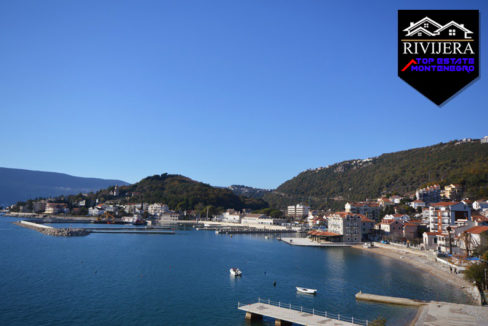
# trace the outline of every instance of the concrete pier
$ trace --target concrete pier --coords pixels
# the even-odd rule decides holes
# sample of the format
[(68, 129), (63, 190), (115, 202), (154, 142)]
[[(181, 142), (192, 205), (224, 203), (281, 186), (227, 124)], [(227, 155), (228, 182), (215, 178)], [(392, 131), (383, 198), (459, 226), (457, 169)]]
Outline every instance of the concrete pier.
[(316, 326), (322, 325), (337, 326), (368, 325), (368, 321), (357, 319), (353, 317), (348, 317), (308, 308), (266, 300), (259, 299), (257, 303), (249, 304), (242, 304), (238, 303), (238, 309), (246, 312), (246, 320), (256, 320), (252, 318), (263, 318), (263, 316), (275, 319), (275, 326), (285, 326), (295, 324), (299, 325)]
[(419, 307), (428, 303), (424, 301), (405, 298), (385, 296), (380, 295), (370, 294), (360, 292), (355, 295), (356, 300), (359, 300), (390, 304), (409, 306), (414, 306)]

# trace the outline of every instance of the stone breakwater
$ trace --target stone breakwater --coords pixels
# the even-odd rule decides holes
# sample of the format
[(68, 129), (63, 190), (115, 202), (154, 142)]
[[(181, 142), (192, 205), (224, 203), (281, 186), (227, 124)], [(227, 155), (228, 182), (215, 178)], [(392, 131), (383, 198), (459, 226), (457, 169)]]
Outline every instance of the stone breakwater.
[(61, 236), (65, 237), (78, 236), (85, 236), (91, 233), (85, 229), (71, 228), (55, 228), (35, 223), (24, 221), (19, 222), (14, 222), (14, 224), (40, 232), (47, 235), (54, 236)]

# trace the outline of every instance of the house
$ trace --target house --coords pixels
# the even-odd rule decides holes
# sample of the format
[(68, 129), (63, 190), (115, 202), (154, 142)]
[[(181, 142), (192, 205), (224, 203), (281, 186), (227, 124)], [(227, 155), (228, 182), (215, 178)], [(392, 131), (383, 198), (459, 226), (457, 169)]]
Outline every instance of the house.
[(367, 241), (371, 239), (370, 235), (372, 235), (372, 231), (374, 230), (375, 221), (371, 219), (370, 219), (365, 216), (361, 214), (357, 214), (360, 216), (361, 220), (361, 240), (363, 241)]
[(159, 221), (165, 223), (163, 222), (173, 221), (177, 221), (183, 218), (182, 214), (178, 212), (168, 211), (169, 212), (165, 212), (159, 215)]
[(221, 221), (231, 223), (241, 223), (241, 219), (243, 215), (242, 213), (233, 209), (229, 209), (222, 214), (221, 215)]
[(67, 214), (69, 213), (69, 209), (67, 204), (65, 203), (55, 203), (49, 202), (45, 204), (45, 209), (44, 213), (47, 214)]
[(403, 226), (403, 238), (404, 238), (408, 240), (413, 240), (417, 238), (418, 236), (418, 231), (419, 225), (418, 223), (410, 222), (405, 222)]
[[(488, 246), (488, 226), (476, 226), (466, 230), (459, 238), (459, 247), (464, 250), (468, 249), (470, 252), (480, 246)], [(466, 246), (467, 242), (470, 245)]]
[(241, 220), (241, 224), (260, 224), (259, 221), (260, 218), (265, 219), (263, 218), (267, 218), (267, 216), (263, 214), (247, 214), (243, 216)]
[(397, 220), (401, 222), (405, 222), (410, 220), (410, 216), (409, 216), (405, 214), (389, 214), (384, 216), (383, 220)]
[(88, 215), (91, 216), (101, 216), (105, 211), (106, 205), (102, 204), (99, 204), (94, 207), (90, 207), (88, 210)]
[(432, 204), (429, 208), (429, 225), (430, 231), (435, 232), (442, 232), (446, 231), (447, 226), (454, 226), (458, 224), (464, 224), (468, 221), (471, 221), (471, 212), (470, 208), (461, 202), (441, 202)]
[(442, 199), (440, 194), (441, 190), (439, 185), (435, 183), (435, 185), (430, 186), (416, 190), (416, 199), (422, 201), (426, 203), (433, 203), (438, 202)]
[(432, 250), (430, 249), (437, 250), (438, 250), (439, 246), (438, 245), (438, 241), (437, 236), (443, 234), (439, 232), (424, 232), (422, 238), (423, 236), (423, 247), (427, 250)]
[(451, 185), (446, 185), (442, 191), (441, 192), (441, 196), (447, 199), (452, 200), (460, 200), (463, 190), (462, 185), (456, 184), (449, 184)]
[(407, 37), (412, 36), (419, 36), (417, 37), (426, 36), (431, 37), (436, 35), (437, 30), (442, 27), (442, 25), (433, 20), (428, 17), (426, 17), (416, 22), (410, 22), (410, 26), (403, 30), (406, 34)]
[(39, 200), (41, 201), (37, 201), (33, 202), (33, 212), (36, 213), (40, 213), (45, 211), (46, 205), (46, 201), (44, 200)]
[(425, 202), (424, 202), (421, 200), (415, 200), (410, 203), (410, 206), (415, 209), (420, 208), (418, 207), (422, 208), (426, 206)]
[(394, 205), (394, 204), (389, 198), (383, 197), (382, 198), (378, 198), (377, 201), (380, 207), (385, 207)]
[(375, 202), (347, 202), (345, 205), (345, 211), (349, 213), (366, 215), (365, 216), (367, 217), (375, 220), (379, 218), (380, 208), (379, 204)]
[(475, 226), (488, 226), (488, 217), (485, 216), (477, 213), (472, 213), (472, 216), (471, 216), (473, 223), (474, 221)]
[(399, 220), (390, 219), (388, 220), (383, 219), (381, 223), (380, 224), (380, 230), (384, 232), (385, 236), (389, 237), (393, 239), (397, 240), (403, 237), (403, 222)]
[(466, 28), (463, 24), (459, 24), (454, 21), (452, 21), (439, 28), (435, 31), (435, 35), (441, 38), (460, 39), (458, 38), (470, 39), (472, 38), (470, 34), (473, 34), (473, 32)]
[(158, 203), (153, 203), (148, 206), (148, 212), (150, 215), (159, 216), (164, 213), (169, 212), (169, 208), (166, 204)]
[(472, 206), (474, 210), (479, 210), (488, 209), (488, 201), (485, 199), (481, 199), (473, 202)]
[(361, 242), (361, 219), (360, 215), (352, 213), (346, 212), (338, 212), (332, 214), (327, 217), (328, 231), (337, 234), (342, 235), (342, 242)]
[(482, 143), (488, 143), (488, 136), (484, 136), (484, 137), (480, 139), (480, 143), (484, 144)]
[(400, 204), (402, 199), (403, 199), (403, 197), (396, 195), (394, 195), (389, 198), (391, 202), (393, 202), (395, 204)]

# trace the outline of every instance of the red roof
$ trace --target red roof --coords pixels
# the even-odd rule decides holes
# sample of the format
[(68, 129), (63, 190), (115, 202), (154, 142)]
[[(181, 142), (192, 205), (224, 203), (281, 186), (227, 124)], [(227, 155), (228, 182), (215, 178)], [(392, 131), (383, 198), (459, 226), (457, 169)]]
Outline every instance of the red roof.
[(424, 232), (428, 235), (442, 235), (442, 233), (438, 232)]
[(484, 215), (476, 214), (472, 214), (472, 219), (477, 222), (488, 222), (488, 217), (482, 216)]
[(465, 232), (473, 234), (480, 234), (488, 231), (488, 226), (475, 226), (465, 231)]
[(432, 206), (452, 206), (458, 204), (458, 202), (440, 202), (432, 204)]
[(311, 231), (307, 234), (318, 236), (341, 236), (341, 235), (336, 233), (325, 231), (319, 231), (313, 230), (315, 231)]

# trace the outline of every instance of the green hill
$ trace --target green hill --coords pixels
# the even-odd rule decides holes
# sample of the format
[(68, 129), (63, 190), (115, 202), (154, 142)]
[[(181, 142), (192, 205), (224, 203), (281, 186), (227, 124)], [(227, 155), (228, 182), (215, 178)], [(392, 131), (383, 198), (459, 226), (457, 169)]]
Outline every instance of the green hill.
[(465, 188), (465, 195), (473, 198), (488, 197), (488, 144), (482, 144), (478, 141), (467, 143), (454, 141), (447, 143), (442, 143), (432, 146), (385, 154), (371, 159), (346, 161), (322, 168), (308, 170), (285, 182), (274, 191), (263, 196), (272, 206), (281, 207), (299, 201), (312, 203), (316, 207), (339, 207), (347, 200), (363, 200), (367, 198), (374, 198), (383, 194), (392, 193), (403, 194), (414, 191), (421, 186), (431, 183), (438, 183), (442, 185), (450, 183), (456, 183), (463, 184)]
[(162, 174), (146, 177), (136, 184), (120, 187), (120, 197), (131, 192), (131, 197), (129, 201), (134, 202), (143, 201), (149, 203), (153, 203), (158, 202), (165, 203), (172, 209), (184, 210), (191, 209), (200, 209), (206, 206), (212, 206), (216, 208), (228, 208), (241, 209), (245, 208), (258, 209), (267, 207), (267, 205), (262, 199), (254, 199), (234, 194), (230, 189), (214, 187), (204, 183), (198, 182), (186, 177), (179, 175)]

